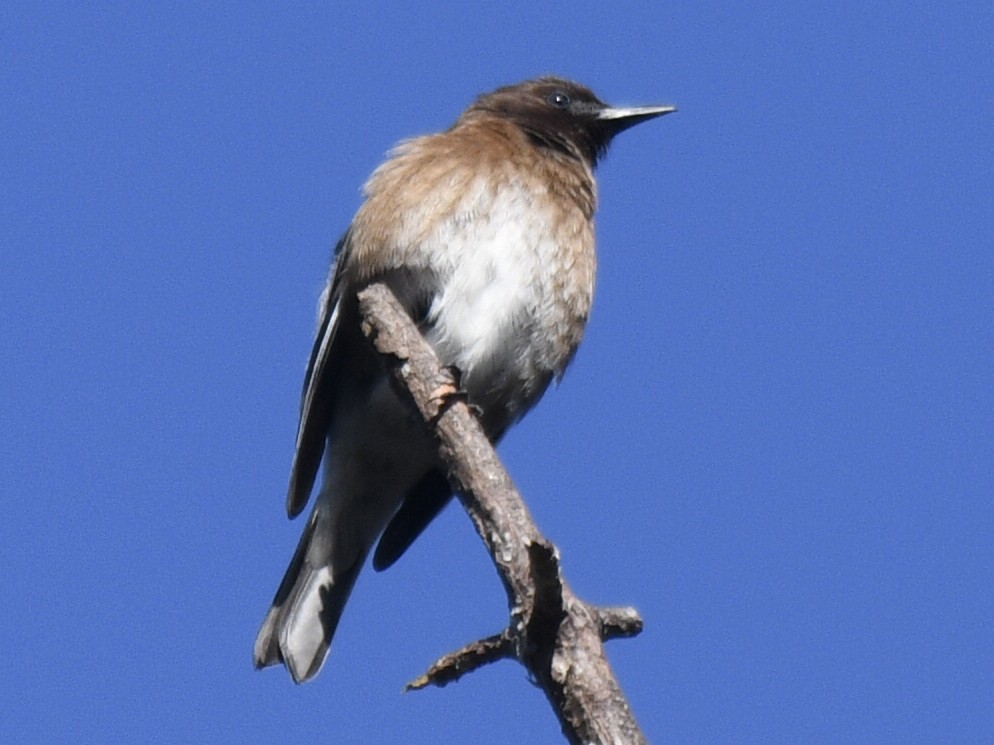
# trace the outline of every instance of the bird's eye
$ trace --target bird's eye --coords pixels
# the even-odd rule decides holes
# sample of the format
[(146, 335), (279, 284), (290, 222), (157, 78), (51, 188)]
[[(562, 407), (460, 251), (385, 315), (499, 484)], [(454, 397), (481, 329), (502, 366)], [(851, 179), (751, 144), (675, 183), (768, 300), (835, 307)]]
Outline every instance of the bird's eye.
[(571, 103), (571, 99), (569, 95), (561, 90), (557, 90), (549, 94), (546, 100), (551, 105), (557, 108), (564, 109), (569, 107)]

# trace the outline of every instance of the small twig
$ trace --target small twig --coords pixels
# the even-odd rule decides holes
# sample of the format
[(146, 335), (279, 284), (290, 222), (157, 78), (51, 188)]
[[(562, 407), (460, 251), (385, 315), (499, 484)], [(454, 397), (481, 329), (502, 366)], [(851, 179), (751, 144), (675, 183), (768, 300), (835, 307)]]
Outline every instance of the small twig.
[(419, 690), (430, 685), (441, 687), (457, 680), (467, 673), (502, 659), (515, 657), (513, 639), (508, 629), (503, 632), (469, 644), (454, 652), (442, 657), (430, 667), (426, 673), (407, 685), (404, 691)]
[(624, 607), (598, 607), (594, 609), (602, 641), (606, 641), (621, 638), (630, 638), (638, 635), (642, 631), (644, 626), (642, 618), (632, 608)]

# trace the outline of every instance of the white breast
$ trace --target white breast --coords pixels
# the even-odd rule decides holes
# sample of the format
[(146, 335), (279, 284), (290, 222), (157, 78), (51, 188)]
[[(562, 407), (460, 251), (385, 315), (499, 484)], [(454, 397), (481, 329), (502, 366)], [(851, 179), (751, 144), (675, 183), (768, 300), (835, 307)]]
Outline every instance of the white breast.
[(447, 363), (456, 365), (466, 376), (475, 377), (497, 371), (516, 377), (538, 369), (552, 370), (556, 364), (552, 347), (540, 329), (560, 324), (553, 298), (553, 279), (561, 256), (550, 214), (535, 205), (535, 191), (514, 183), (490, 192), (483, 178), (467, 192), (453, 218), (439, 225), (422, 248), (431, 258), (429, 262), (439, 282), (439, 291), (429, 310), (429, 322), (434, 326), (428, 337)]

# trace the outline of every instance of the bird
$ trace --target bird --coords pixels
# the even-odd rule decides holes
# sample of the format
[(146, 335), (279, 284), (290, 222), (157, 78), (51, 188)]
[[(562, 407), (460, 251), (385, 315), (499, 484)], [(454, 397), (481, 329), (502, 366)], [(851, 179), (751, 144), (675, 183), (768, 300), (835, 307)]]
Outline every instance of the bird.
[(453, 492), (424, 423), (394, 393), (381, 361), (361, 332), (357, 293), (374, 281), (388, 285), (443, 363), (457, 373), (461, 393), (471, 405), (489, 439), (496, 443), (543, 395), (552, 381), (560, 379), (578, 349), (591, 309), (595, 278), (594, 214), (598, 195), (593, 172), (615, 135), (637, 124), (676, 111), (674, 106), (609, 107), (584, 85), (547, 75), (504, 87), (477, 97), (448, 130), (400, 142), (365, 183), (363, 202), (337, 245), (328, 281), (320, 300), (316, 334), (306, 371), (286, 504), (290, 519), (303, 512), (323, 464), (322, 482), (299, 543), (258, 633), (253, 654), (255, 668), (283, 663), (296, 684), (314, 679), (323, 665), (348, 598), (374, 544), (373, 566), (378, 572), (392, 566), (450, 500)]

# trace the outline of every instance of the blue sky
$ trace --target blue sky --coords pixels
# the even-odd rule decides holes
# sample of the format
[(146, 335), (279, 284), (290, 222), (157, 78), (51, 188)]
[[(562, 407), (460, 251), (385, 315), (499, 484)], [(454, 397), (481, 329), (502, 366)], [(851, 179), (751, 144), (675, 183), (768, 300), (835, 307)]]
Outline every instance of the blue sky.
[(607, 647), (620, 682), (651, 742), (979, 742), (994, 737), (994, 542), (994, 134), (994, 7), (987, 3), (759, 3), (744, 9), (695, 3), (439, 3), (402, 9), (370, 4), (112, 6), (69, 9), (22, 3), (0, 9), (0, 329), (4, 351), (0, 369), (0, 622), (7, 644), (0, 680), (0, 720), (16, 742), (555, 743), (559, 731), (543, 697), (514, 663), (495, 665), (443, 690), (400, 694), (437, 656), (503, 627), (507, 613), (500, 584), (465, 515), (452, 506), (389, 573), (363, 573), (320, 678), (297, 688), (282, 670), (252, 671), (251, 643), (302, 528), (282, 511), (302, 376), (330, 251), (358, 205), (360, 184), (397, 139), (447, 127), (477, 92), (550, 71), (578, 79), (612, 103), (677, 103), (680, 113), (622, 134), (600, 169), (599, 272), (594, 312), (584, 344), (565, 380), (506, 440), (500, 451), (580, 595), (596, 603), (636, 605), (647, 621), (643, 636)]

